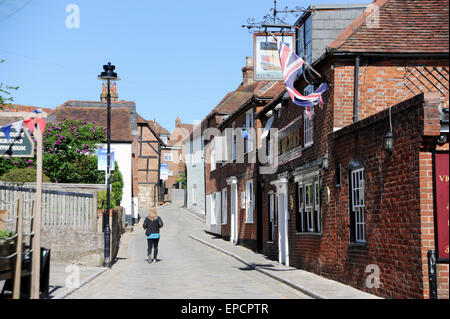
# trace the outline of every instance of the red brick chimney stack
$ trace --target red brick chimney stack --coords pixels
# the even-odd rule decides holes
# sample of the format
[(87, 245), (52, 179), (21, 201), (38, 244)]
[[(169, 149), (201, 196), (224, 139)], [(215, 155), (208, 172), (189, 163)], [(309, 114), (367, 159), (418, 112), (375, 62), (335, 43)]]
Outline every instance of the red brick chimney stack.
[(246, 66), (242, 68), (243, 76), (243, 84), (245, 85), (254, 82), (254, 69), (253, 58), (247, 56), (246, 59)]
[[(110, 90), (111, 100), (112, 104), (114, 102), (118, 102), (118, 96), (116, 84), (114, 82)], [(101, 102), (106, 103), (107, 91), (107, 89), (104, 83), (102, 85), (102, 90), (100, 98)]]

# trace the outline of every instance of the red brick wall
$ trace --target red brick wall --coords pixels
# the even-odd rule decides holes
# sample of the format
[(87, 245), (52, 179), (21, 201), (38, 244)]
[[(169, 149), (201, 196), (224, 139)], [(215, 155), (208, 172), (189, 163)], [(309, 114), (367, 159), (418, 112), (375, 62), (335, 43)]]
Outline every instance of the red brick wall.
[[(430, 159), (433, 143), (424, 148), (423, 143), (428, 140), (435, 141), (423, 137), (424, 132), (435, 124), (428, 125), (426, 120), (430, 118), (429, 109), (438, 111), (436, 104), (424, 106), (420, 96), (399, 104), (392, 109), (392, 120), (395, 143), (392, 155), (387, 154), (383, 148), (383, 139), (388, 127), (387, 110), (335, 133), (328, 140), (333, 149), (331, 153), (329, 174), (326, 178), (326, 184), (331, 190), (331, 203), (323, 206), (323, 219), (324, 231), (321, 247), (334, 246), (328, 251), (329, 265), (321, 270), (324, 275), (386, 298), (425, 298), (429, 297), (428, 284), (428, 267), (426, 253), (428, 249), (434, 248), (433, 202)], [(366, 218), (367, 244), (363, 246), (349, 244), (349, 206), (348, 163), (356, 158), (365, 162)], [(370, 264), (376, 264), (380, 269), (381, 288), (366, 288), (365, 282), (366, 278), (365, 267)], [(448, 265), (439, 265), (439, 272), (440, 297), (448, 296)], [(343, 183), (339, 189), (335, 187), (334, 163), (341, 163), (342, 169)], [(332, 225), (335, 229), (329, 228), (328, 224)]]
[[(448, 71), (448, 61), (408, 61), (408, 65), (414, 65), (418, 66), (419, 71), (413, 69), (405, 66), (405, 61), (391, 60), (377, 61), (361, 59), (359, 70), (358, 101), (358, 119), (362, 119), (368, 117), (402, 101), (421, 93), (418, 88), (422, 89), (422, 92), (439, 92), (433, 84), (438, 87), (445, 93), (444, 87), (423, 68), (427, 66), (430, 71), (432, 66), (439, 67), (443, 67)], [(353, 123), (353, 103), (354, 81), (354, 61), (337, 61), (334, 66), (334, 111), (334, 127), (343, 127)], [(422, 72), (432, 83), (425, 80), (419, 72)], [(413, 72), (423, 83), (412, 76), (409, 71)], [(433, 70), (433, 74), (440, 80), (441, 76)], [(445, 104), (448, 108), (448, 96)], [(443, 81), (445, 85), (448, 85), (448, 81)], [(414, 83), (409, 82), (407, 78), (411, 79)], [(405, 86), (406, 83), (410, 89)]]
[[(419, 159), (420, 175), (420, 190), (421, 226), (422, 232), (421, 236), (422, 244), (421, 252), (422, 256), (422, 262), (423, 284), (424, 288), (423, 295), (424, 298), (429, 298), (430, 294), (429, 287), (428, 264), (427, 252), (431, 249), (435, 249), (435, 239), (433, 182), (432, 153), (429, 151), (433, 149), (440, 150), (449, 150), (448, 142), (441, 146), (435, 146), (434, 140), (439, 134), (439, 117), (437, 104), (438, 100), (433, 103), (428, 103), (424, 115), (425, 123), (424, 132), (431, 137), (423, 141)], [(449, 299), (449, 264), (437, 264), (438, 298)]]

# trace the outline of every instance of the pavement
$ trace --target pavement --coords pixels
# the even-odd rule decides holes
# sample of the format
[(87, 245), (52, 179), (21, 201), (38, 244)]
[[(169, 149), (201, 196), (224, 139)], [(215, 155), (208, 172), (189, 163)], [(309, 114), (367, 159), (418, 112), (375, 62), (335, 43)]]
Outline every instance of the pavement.
[[(64, 264), (51, 264), (50, 291), (50, 299), (71, 298), (224, 298), (289, 298), (348, 299), (381, 299), (381, 298), (346, 285), (317, 275), (313, 273), (280, 264), (248, 249), (217, 237), (205, 231), (205, 219), (202, 215), (174, 205), (166, 205), (157, 209), (168, 227), (163, 227), (160, 251), (162, 262), (152, 265), (145, 264), (143, 252), (146, 248), (141, 223), (134, 225), (134, 231), (123, 234), (117, 262), (111, 268), (78, 266), (74, 268)], [(74, 274), (79, 271), (79, 287), (70, 287), (72, 280), (67, 277)], [(126, 291), (122, 288), (126, 285), (131, 285)], [(147, 266), (152, 267), (152, 274)]]
[[(283, 283), (313, 298), (324, 299), (383, 299), (375, 295), (370, 294), (339, 282), (325, 278), (304, 270), (286, 266), (275, 261), (270, 260), (263, 255), (256, 253), (251, 250), (224, 240), (206, 232), (197, 232), (189, 234), (189, 237), (205, 245), (235, 258), (249, 267)], [(204, 220), (204, 216), (181, 207), (180, 210), (198, 219)]]
[(158, 262), (148, 264), (147, 259), (147, 242), (142, 224), (144, 219), (140, 219), (139, 223), (134, 225), (134, 230), (122, 237), (119, 252), (119, 258), (111, 268), (79, 289), (66, 296), (66, 299), (213, 299), (287, 299), (306, 299), (311, 298), (297, 290), (252, 269), (243, 264), (238, 260), (209, 247), (189, 237), (189, 233), (203, 233), (205, 228), (205, 223), (183, 212), (179, 208), (171, 205), (158, 208), (158, 215), (164, 220), (164, 226), (161, 230), (161, 238), (159, 245)]
[(63, 299), (95, 278), (108, 270), (108, 268), (100, 267), (91, 267), (73, 264), (57, 263), (51, 263), (50, 268), (49, 299)]

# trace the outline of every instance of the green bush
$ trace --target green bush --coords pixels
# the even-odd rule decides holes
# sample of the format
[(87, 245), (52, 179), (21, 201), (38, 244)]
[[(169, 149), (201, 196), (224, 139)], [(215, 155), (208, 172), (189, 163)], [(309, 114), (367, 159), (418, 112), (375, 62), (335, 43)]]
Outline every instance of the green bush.
[(13, 239), (7, 239), (15, 235), (16, 234), (12, 231), (8, 230), (2, 230), (4, 231), (0, 231), (0, 244), (6, 244), (11, 243), (15, 240)]
[[(0, 180), (8, 182), (24, 183), (27, 182), (36, 182), (37, 172), (36, 174), (36, 169), (30, 168), (14, 168), (4, 174), (0, 177)], [(43, 182), (50, 182), (50, 178), (43, 174), (42, 177)]]
[[(122, 199), (123, 193), (123, 178), (118, 166), (118, 162), (115, 162), (115, 169), (111, 173), (110, 182), (111, 182), (110, 203), (110, 207), (111, 209), (115, 207), (119, 206)], [(106, 190), (104, 191), (100, 191), (97, 198), (98, 204), (98, 209), (107, 209), (106, 194)]]

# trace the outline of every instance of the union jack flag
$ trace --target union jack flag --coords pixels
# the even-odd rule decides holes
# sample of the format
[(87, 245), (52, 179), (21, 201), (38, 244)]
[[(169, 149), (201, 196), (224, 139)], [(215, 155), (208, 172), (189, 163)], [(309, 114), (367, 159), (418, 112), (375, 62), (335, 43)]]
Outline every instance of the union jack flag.
[(290, 49), (284, 42), (278, 42), (278, 46), (280, 61), (284, 79), (285, 85), (288, 93), (295, 104), (303, 107), (307, 109), (308, 115), (310, 118), (310, 108), (319, 103), (322, 107), (322, 94), (328, 87), (326, 83), (322, 83), (317, 90), (310, 94), (306, 96), (303, 95), (295, 89), (294, 84), (298, 73), (304, 63), (303, 59), (299, 57), (293, 52)]

